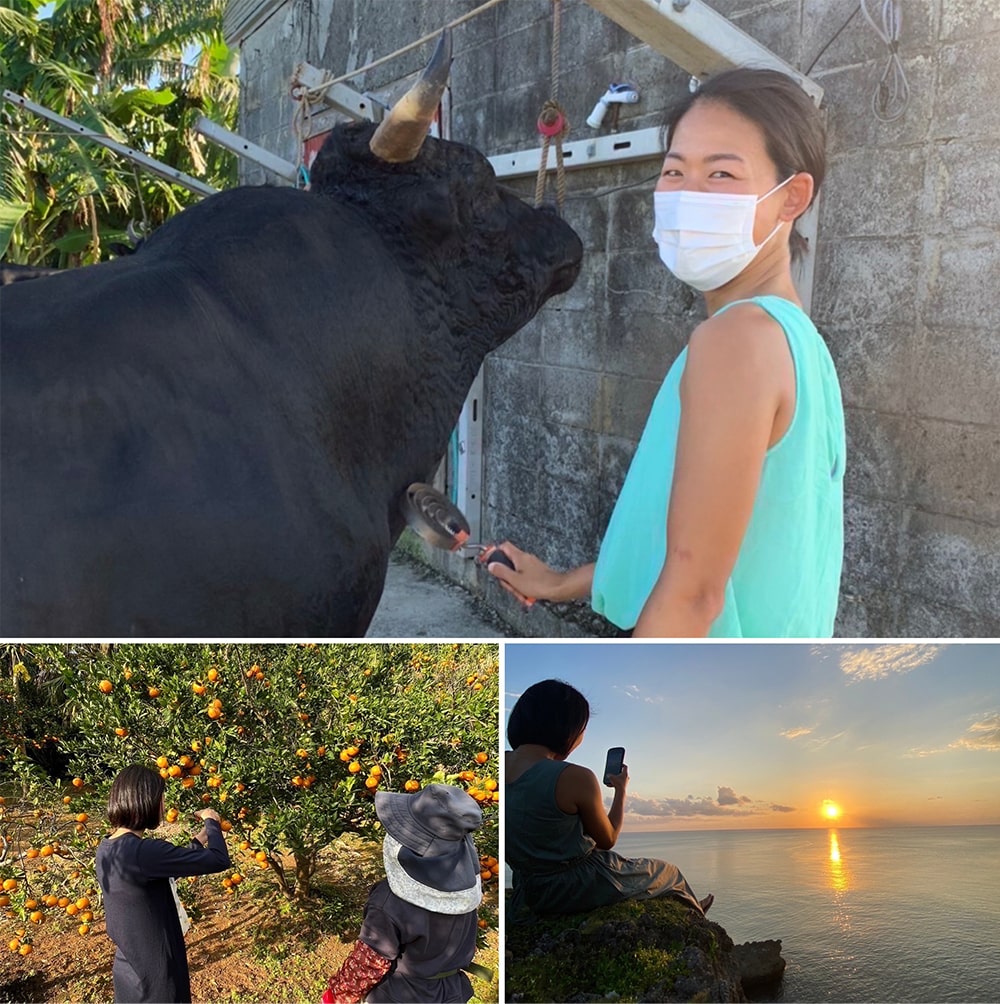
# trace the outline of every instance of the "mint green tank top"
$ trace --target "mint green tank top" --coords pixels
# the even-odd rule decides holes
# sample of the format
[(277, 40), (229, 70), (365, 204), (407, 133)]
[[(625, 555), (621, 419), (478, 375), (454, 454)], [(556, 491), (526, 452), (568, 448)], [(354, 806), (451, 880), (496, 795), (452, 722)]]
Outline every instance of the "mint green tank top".
[[(723, 611), (711, 626), (709, 637), (831, 637), (837, 608), (843, 553), (843, 479), (846, 449), (843, 409), (836, 369), (827, 347), (808, 316), (797, 305), (775, 295), (752, 298), (784, 329), (793, 360), (796, 384), (795, 410), (785, 435), (767, 451), (749, 524), (725, 592)], [(666, 524), (681, 410), (679, 389), (687, 355), (686, 347), (671, 367), (657, 395), (602, 542), (593, 580), (592, 608), (623, 629), (633, 628), (662, 568), (666, 552)]]

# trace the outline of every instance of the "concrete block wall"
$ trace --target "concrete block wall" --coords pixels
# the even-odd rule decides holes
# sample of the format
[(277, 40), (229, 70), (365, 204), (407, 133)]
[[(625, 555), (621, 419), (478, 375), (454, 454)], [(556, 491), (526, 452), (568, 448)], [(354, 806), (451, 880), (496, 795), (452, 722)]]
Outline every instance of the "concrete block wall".
[[(883, 123), (871, 113), (871, 95), (888, 56), (860, 14), (819, 54), (856, 8), (856, 0), (716, 0), (713, 6), (790, 63), (811, 73), (826, 88), (829, 170), (820, 207), (812, 313), (838, 364), (848, 418), (847, 547), (837, 632), (845, 636), (1000, 636), (1000, 196), (994, 178), (1000, 144), (999, 8), (993, 0), (917, 0), (905, 3), (900, 54), (912, 92), (905, 116)], [(653, 183), (659, 161), (570, 172), (565, 216), (585, 241), (586, 257), (580, 281), (486, 361), (484, 535), (508, 537), (559, 566), (593, 559), (659, 382), (704, 311), (699, 297), (664, 271), (651, 240)], [(291, 0), (243, 44), (241, 132), (290, 159), (293, 155), (287, 82), (293, 65), (304, 57), (337, 73), (357, 67), (476, 7), (470, 0)], [(509, 0), (456, 30), (451, 96), (453, 137), (492, 154), (537, 146), (533, 123), (550, 89), (551, 0)], [(563, 0), (559, 89), (576, 140), (592, 133), (583, 121), (610, 80), (632, 80), (643, 100), (620, 111), (619, 131), (658, 124), (688, 83), (686, 74), (579, 0)], [(427, 52), (414, 52), (355, 80), (355, 86), (391, 97), (422, 64)], [(499, 591), (455, 570), (502, 605)], [(534, 179), (510, 183), (530, 200)], [(250, 169), (244, 180), (263, 181), (263, 173)], [(517, 625), (531, 634), (530, 616)]]

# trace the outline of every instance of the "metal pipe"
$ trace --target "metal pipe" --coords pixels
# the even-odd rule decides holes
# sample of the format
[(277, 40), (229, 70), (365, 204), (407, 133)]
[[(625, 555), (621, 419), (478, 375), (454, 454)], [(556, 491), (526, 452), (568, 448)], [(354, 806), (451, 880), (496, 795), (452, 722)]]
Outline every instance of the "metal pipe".
[(14, 92), (4, 89), (3, 98), (10, 103), (16, 105), (57, 124), (76, 134), (110, 149), (150, 172), (168, 181), (173, 182), (201, 195), (216, 194), (217, 189), (181, 171), (138, 151), (121, 144), (105, 135), (94, 131)]
[(296, 165), (274, 154), (240, 135), (226, 129), (202, 115), (195, 124), (195, 129), (211, 141), (243, 158), (247, 159), (263, 167), (267, 170), (293, 183), (297, 182), (298, 172)]

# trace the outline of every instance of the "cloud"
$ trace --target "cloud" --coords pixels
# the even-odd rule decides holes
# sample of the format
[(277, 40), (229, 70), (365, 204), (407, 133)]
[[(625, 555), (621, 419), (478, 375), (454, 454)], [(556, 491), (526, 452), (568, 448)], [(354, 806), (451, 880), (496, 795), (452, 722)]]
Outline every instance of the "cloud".
[(848, 676), (850, 682), (883, 679), (891, 675), (907, 673), (934, 660), (944, 646), (936, 645), (897, 644), (862, 648), (852, 648), (840, 650), (840, 666), (844, 674)]
[(949, 745), (949, 749), (962, 749), (1000, 751), (1000, 713), (994, 712), (969, 726), (965, 735)]
[(665, 817), (680, 818), (703, 817), (741, 817), (766, 814), (770, 812), (791, 812), (796, 810), (792, 807), (756, 800), (744, 795), (738, 795), (730, 786), (719, 786), (717, 800), (704, 796), (689, 795), (684, 798), (673, 798), (651, 799), (630, 794), (627, 806), (628, 813), (644, 817)]
[(801, 736), (810, 734), (813, 731), (813, 727), (798, 726), (779, 733), (780, 736), (791, 740)]
[(648, 704), (658, 704), (663, 703), (664, 697), (660, 695), (652, 696), (647, 696), (642, 693), (641, 688), (634, 684), (621, 687), (615, 684), (612, 689), (621, 691), (625, 697), (634, 700), (638, 700)]
[(846, 735), (846, 731), (842, 731), (828, 736), (816, 736), (808, 741), (808, 745), (811, 750), (821, 749)]
[(965, 734), (945, 747), (926, 749), (912, 748), (903, 756), (907, 758), (923, 758), (955, 750), (1000, 751), (1000, 712), (992, 712), (970, 725)]
[(719, 805), (729, 805), (750, 803), (752, 801), (749, 797), (737, 795), (732, 787), (724, 786), (718, 786), (718, 796), (717, 801)]

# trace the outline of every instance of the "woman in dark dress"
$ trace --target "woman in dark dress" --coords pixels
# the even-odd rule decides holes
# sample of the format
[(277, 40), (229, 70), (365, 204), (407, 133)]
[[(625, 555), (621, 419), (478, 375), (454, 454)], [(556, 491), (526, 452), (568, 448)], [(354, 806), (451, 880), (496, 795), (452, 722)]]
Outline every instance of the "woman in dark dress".
[(185, 945), (172, 878), (220, 872), (231, 865), (217, 812), (208, 808), (195, 813), (205, 825), (185, 847), (160, 839), (142, 837), (145, 830), (158, 827), (163, 817), (165, 785), (157, 772), (139, 765), (125, 768), (112, 784), (107, 813), (114, 832), (100, 843), (96, 855), (97, 878), (102, 890), (108, 935), (117, 947), (113, 967), (115, 1001), (130, 1004), (142, 1002), (191, 1002), (191, 994)]
[(537, 917), (588, 911), (624, 900), (673, 896), (702, 914), (712, 905), (714, 895), (699, 900), (675, 865), (656, 859), (623, 857), (612, 850), (622, 830), (629, 769), (605, 779), (615, 792), (611, 807), (606, 811), (601, 783), (591, 770), (566, 760), (582, 741), (590, 714), (589, 703), (579, 691), (562, 681), (548, 680), (531, 685), (518, 699), (508, 720), (508, 738), (513, 749), (506, 754), (505, 857), (512, 870), (512, 895), (507, 918), (509, 923), (527, 922)]

